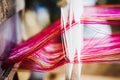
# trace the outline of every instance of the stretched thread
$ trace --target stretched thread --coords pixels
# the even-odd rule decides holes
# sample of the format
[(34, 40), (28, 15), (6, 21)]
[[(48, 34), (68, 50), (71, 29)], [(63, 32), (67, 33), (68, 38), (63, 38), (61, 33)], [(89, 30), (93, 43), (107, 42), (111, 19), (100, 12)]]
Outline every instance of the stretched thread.
[[(66, 58), (65, 53), (65, 52), (62, 47), (62, 42), (57, 40), (57, 36), (58, 38), (64, 32), (63, 28), (60, 27), (60, 20), (57, 20), (56, 22), (51, 25), (35, 36), (24, 42), (20, 44), (20, 45), (13, 49), (10, 56), (7, 60), (7, 62), (11, 64), (11, 63), (15, 63), (21, 61), (22, 61), (22, 66), (38, 71), (42, 71), (51, 70), (64, 64), (67, 63), (71, 62)], [(120, 51), (119, 41), (120, 39), (120, 35), (118, 32), (117, 34), (109, 35), (106, 36), (104, 40), (106, 41), (104, 43), (101, 38), (85, 39), (84, 38), (84, 43), (87, 43), (83, 46), (85, 46), (82, 51), (82, 58), (81, 62), (85, 63), (94, 62), (108, 62), (119, 61), (119, 59), (113, 58), (119, 55)], [(88, 21), (87, 19), (80, 21), (83, 23), (89, 22), (89, 24), (94, 24), (92, 23), (100, 24), (104, 24), (99, 22), (102, 22), (100, 21), (94, 21), (94, 20), (92, 17), (90, 21), (90, 18)], [(118, 17), (117, 21), (116, 18), (113, 18), (114, 21), (101, 21), (103, 22), (109, 22), (110, 25), (111, 24), (116, 25), (116, 22), (119, 26), (119, 20), (118, 22), (119, 16), (116, 17)], [(46, 46), (48, 46), (51, 45), (55, 46), (52, 52), (48, 50), (46, 50)], [(87, 45), (86, 44), (91, 41), (92, 42), (97, 41), (100, 43), (94, 44), (94, 43)], [(114, 57), (111, 59), (104, 59), (107, 57), (112, 57), (110, 56)], [(76, 24), (73, 20), (72, 25), (72, 26)], [(74, 62), (78, 63), (76, 57)], [(105, 17), (102, 18), (110, 20), (109, 19), (109, 17), (105, 18)], [(28, 62), (31, 65), (29, 66), (28, 67)], [(56, 47), (56, 43), (57, 45), (57, 50)], [(70, 24), (66, 25), (69, 26), (69, 25)], [(69, 29), (69, 27), (66, 28)], [(110, 9), (113, 10), (115, 9)], [(104, 13), (107, 14), (109, 13)], [(108, 46), (106, 45), (109, 44)]]

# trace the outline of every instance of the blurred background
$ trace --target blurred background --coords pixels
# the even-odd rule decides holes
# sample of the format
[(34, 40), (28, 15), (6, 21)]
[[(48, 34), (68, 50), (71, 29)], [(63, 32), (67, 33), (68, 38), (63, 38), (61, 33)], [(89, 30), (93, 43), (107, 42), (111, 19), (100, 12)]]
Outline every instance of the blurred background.
[[(37, 33), (41, 31), (46, 27), (55, 21), (60, 18), (61, 13), (60, 12), (60, 7), (65, 7), (63, 6), (67, 5), (66, 0), (17, 0), (17, 10), (19, 13), (20, 14), (16, 14), (15, 17), (19, 17), (18, 20), (14, 20), (15, 21), (19, 21), (15, 23), (19, 23), (16, 25), (19, 25), (17, 29), (16, 27), (16, 37), (13, 42), (15, 42), (19, 44), (22, 40), (26, 40), (37, 34)], [(120, 80), (120, 63), (91, 63), (89, 64), (83, 64), (82, 71), (82, 75), (81, 80)], [(63, 67), (60, 67), (55, 70), (48, 72), (36, 72), (22, 68), (18, 69), (17, 74), (18, 80), (65, 80), (65, 66), (61, 66)], [(120, 0), (84, 0), (84, 4), (85, 6), (89, 6), (103, 4), (120, 4)], [(101, 29), (101, 28), (105, 31), (109, 33), (116, 32), (120, 30), (120, 27), (111, 27), (111, 25), (93, 25), (97, 27), (95, 28)], [(93, 34), (95, 33), (89, 32), (89, 31), (86, 27), (85, 30), (85, 37), (91, 37), (88, 35), (89, 33)], [(0, 29), (2, 32), (1, 26), (6, 26), (6, 24), (2, 24), (0, 25)], [(2, 35), (0, 35), (0, 38), (3, 39)], [(88, 25), (84, 25), (86, 26), (90, 26), (89, 23)], [(0, 46), (3, 46), (3, 44), (0, 44)], [(16, 80), (17, 80), (17, 78), (13, 79)], [(9, 45), (13, 45), (15, 44), (11, 44)], [(2, 51), (3, 48), (0, 49)], [(6, 34), (7, 35), (10, 33)], [(11, 35), (13, 36), (12, 33)], [(100, 36), (102, 35), (97, 35)], [(5, 41), (4, 44), (6, 43)], [(10, 51), (6, 52), (7, 53)], [(14, 17), (12, 18), (14, 19)], [(11, 26), (13, 26), (12, 24)], [(6, 33), (6, 30), (5, 31)]]

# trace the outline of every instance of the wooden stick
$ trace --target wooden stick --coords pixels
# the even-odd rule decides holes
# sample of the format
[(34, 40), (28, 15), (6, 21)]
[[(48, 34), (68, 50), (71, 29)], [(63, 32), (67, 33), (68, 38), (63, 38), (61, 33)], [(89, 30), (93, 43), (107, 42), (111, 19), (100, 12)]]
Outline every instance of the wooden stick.
[(12, 66), (7, 69), (4, 70), (2, 75), (0, 76), (0, 80), (13, 80), (13, 78), (19, 67), (21, 63), (21, 62), (14, 64), (13, 68)]

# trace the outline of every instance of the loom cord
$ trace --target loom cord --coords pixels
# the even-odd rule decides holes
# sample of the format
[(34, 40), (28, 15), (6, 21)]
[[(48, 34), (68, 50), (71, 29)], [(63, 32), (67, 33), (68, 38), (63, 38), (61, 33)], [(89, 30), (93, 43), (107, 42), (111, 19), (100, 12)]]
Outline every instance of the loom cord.
[[(28, 40), (23, 42), (19, 45), (14, 48), (10, 54), (11, 54), (7, 60), (6, 60), (9, 64), (14, 63), (21, 61), (22, 61), (21, 67), (22, 66), (23, 66), (27, 68), (32, 69), (36, 71), (45, 71), (54, 69), (58, 67), (67, 63), (73, 63), (66, 58), (65, 54), (66, 54), (64, 50), (61, 45), (62, 45), (62, 42), (57, 40), (57, 39), (60, 35), (64, 33), (63, 28), (60, 27), (60, 19), (48, 27), (44, 29), (44, 30)], [(101, 62), (109, 62), (120, 61), (119, 57), (120, 49), (120, 41), (119, 43), (120, 37), (120, 33), (116, 33), (114, 34), (107, 34), (103, 39), (101, 38), (95, 38), (93, 37), (92, 39), (88, 38), (87, 40), (85, 37), (84, 42), (84, 47), (82, 51), (82, 55), (81, 60), (82, 63)], [(106, 6), (103, 7), (99, 6), (90, 7), (86, 7), (85, 10), (81, 23), (86, 24), (100, 24), (102, 25), (107, 24), (116, 25), (120, 25), (119, 21), (120, 19), (120, 5), (116, 5), (113, 9), (113, 5), (109, 5), (108, 7)], [(55, 47), (51, 47), (51, 51), (45, 48), (51, 45)], [(99, 43), (93, 44), (95, 43), (87, 45), (88, 42), (93, 42), (95, 41)], [(87, 16), (89, 10), (92, 10), (92, 14), (88, 15)], [(72, 24), (72, 26), (76, 25), (75, 21), (73, 21)], [(78, 63), (76, 58), (77, 54), (75, 57), (75, 61), (74, 62)], [(103, 15), (104, 13), (104, 16), (100, 16), (98, 15)], [(109, 21), (104, 21), (104, 20), (108, 20)], [(66, 25), (69, 26), (69, 24)], [(69, 29), (69, 27), (66, 28)], [(104, 10), (105, 9), (107, 10)], [(110, 45), (107, 45), (108, 44)], [(116, 58), (117, 57), (119, 58)]]

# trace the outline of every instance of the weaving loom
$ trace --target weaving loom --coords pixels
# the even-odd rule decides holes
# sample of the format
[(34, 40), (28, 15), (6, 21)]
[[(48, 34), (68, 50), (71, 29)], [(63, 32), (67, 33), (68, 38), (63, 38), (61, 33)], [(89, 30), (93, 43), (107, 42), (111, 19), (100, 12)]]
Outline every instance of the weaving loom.
[[(120, 26), (120, 4), (110, 4), (94, 5), (90, 6), (90, 5), (86, 6), (84, 5), (85, 3), (81, 0), (67, 0), (66, 4), (65, 5), (61, 7), (61, 18), (60, 18), (34, 36), (20, 43), (19, 44), (20, 41), (17, 42), (17, 38), (13, 41), (15, 46), (15, 44), (19, 43), (16, 47), (12, 48), (12, 49), (9, 54), (10, 55), (5, 58), (3, 58), (1, 54), (0, 57), (1, 61), (5, 60), (4, 61), (5, 65), (2, 66), (5, 68), (5, 72), (2, 74), (3, 80), (7, 79), (8, 80), (12, 80), (13, 77), (15, 72), (16, 72), (19, 67), (23, 67), (31, 70), (36, 71), (44, 72), (53, 70), (60, 67), (61, 66), (67, 64), (66, 76), (66, 80), (80, 80), (80, 79), (82, 64), (92, 63), (107, 62), (119, 62), (120, 60), (120, 32), (112, 33), (111, 28), (109, 25), (114, 26)], [(105, 25), (108, 30), (107, 31), (103, 29), (97, 28), (98, 25), (102, 25), (101, 26)], [(76, 70), (77, 75), (73, 77), (73, 67), (77, 67)], [(84, 31), (86, 30), (84, 29), (88, 30), (88, 33)], [(10, 43), (10, 45), (14, 45), (13, 44)], [(4, 33), (0, 35), (4, 35)], [(0, 27), (1, 29), (3, 26)], [(15, 36), (14, 33), (13, 36)]]

